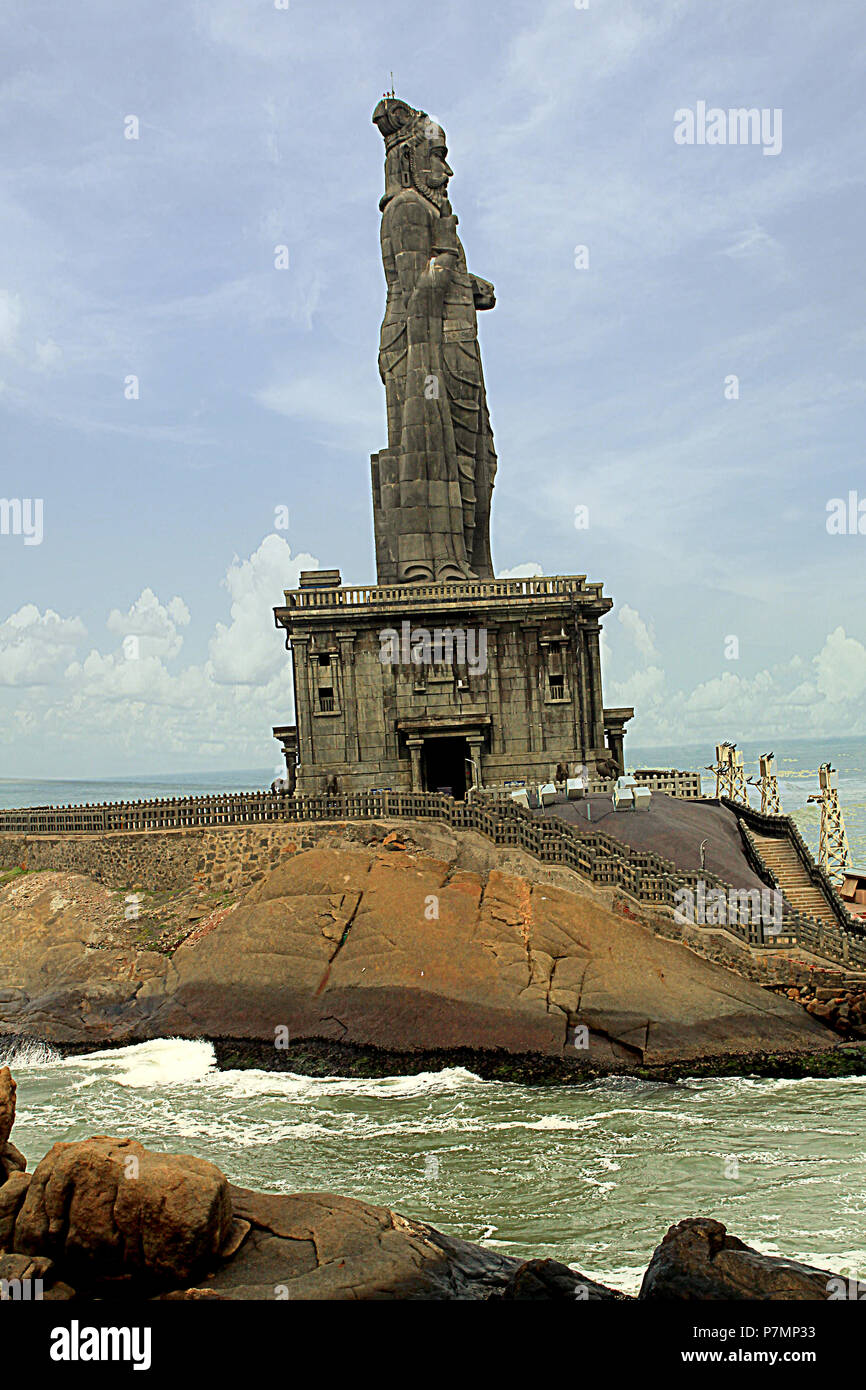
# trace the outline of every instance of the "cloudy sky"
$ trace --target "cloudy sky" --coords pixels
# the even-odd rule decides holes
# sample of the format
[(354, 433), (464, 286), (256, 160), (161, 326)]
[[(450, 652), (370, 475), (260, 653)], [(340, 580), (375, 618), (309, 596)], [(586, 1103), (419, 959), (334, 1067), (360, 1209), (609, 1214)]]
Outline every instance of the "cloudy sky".
[[(0, 188), (0, 499), (42, 502), (41, 527), (16, 535), (14, 507), (0, 536), (0, 777), (91, 776), (276, 765), (270, 725), (292, 720), (288, 661), (270, 612), (302, 568), (338, 565), (348, 584), (374, 579), (368, 455), (387, 441), (375, 352), (385, 293), (377, 239), (384, 148), (369, 116), (393, 74), (398, 95), (438, 117), (448, 131), (454, 205), (471, 270), (495, 283), (499, 304), (481, 319), (482, 349), (499, 460), (493, 527), (496, 572), (588, 573), (616, 600), (605, 629), (606, 701), (637, 706), (631, 748), (688, 738), (866, 734), (866, 534), (830, 534), (828, 503), (864, 499), (863, 65), (866, 34), (860, 0), (588, 0), (417, 5), (379, 0), (152, 0), (148, 5), (2, 0), (0, 106), (5, 177)], [(677, 144), (675, 113), (699, 106), (781, 111), (782, 146)]]

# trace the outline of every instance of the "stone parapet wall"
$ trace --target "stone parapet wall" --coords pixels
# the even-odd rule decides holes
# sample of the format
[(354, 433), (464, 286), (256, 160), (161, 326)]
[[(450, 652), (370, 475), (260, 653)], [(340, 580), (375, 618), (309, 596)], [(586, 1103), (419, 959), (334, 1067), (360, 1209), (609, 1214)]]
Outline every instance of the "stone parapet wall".
[[(0, 870), (21, 867), (29, 871), (60, 870), (84, 874), (114, 889), (140, 888), (148, 891), (184, 889), (195, 882), (207, 887), (242, 890), (258, 880), (286, 854), (313, 848), (347, 827), (332, 823), (301, 825), (284, 823), (243, 827), (197, 828), (183, 830), (19, 836), (0, 833)], [(375, 838), (376, 828), (371, 822), (359, 838)]]

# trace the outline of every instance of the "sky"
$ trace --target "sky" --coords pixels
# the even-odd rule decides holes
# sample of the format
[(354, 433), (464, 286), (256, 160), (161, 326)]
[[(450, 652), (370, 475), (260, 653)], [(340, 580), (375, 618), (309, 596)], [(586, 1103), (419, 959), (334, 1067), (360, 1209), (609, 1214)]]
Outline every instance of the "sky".
[[(271, 613), (303, 568), (339, 567), (345, 583), (374, 582), (369, 455), (388, 441), (376, 350), (385, 294), (378, 240), (384, 149), (371, 112), (386, 88), (432, 115), (447, 130), (452, 199), (471, 271), (495, 283), (498, 306), (480, 317), (480, 341), (499, 464), (491, 530), (496, 573), (585, 574), (615, 600), (604, 626), (605, 703), (637, 708), (626, 747), (745, 738), (866, 735), (866, 472), (864, 468), (863, 73), (866, 32), (860, 0), (633, 0), (412, 4), (388, 0), (153, 0), (147, 5), (86, 0), (72, 8), (43, 0), (0, 0), (0, 616), (0, 777), (90, 777), (279, 765), (270, 726), (293, 721), (289, 659)], [(773, 143), (682, 143), (682, 132), (698, 107), (763, 111)]]

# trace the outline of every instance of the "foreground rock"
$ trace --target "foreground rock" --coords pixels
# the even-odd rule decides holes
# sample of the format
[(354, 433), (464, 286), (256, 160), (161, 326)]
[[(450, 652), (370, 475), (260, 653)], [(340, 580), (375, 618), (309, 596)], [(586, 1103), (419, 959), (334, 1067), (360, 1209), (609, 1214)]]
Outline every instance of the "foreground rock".
[(23, 1155), (11, 1142), (9, 1137), (14, 1123), (16, 1104), (16, 1085), (7, 1066), (0, 1069), (0, 1185), (17, 1172), (23, 1172), (26, 1168), (26, 1161)]
[(101, 1278), (141, 1275), (157, 1280), (183, 1280), (212, 1265), (229, 1240), (233, 1219), (227, 1179), (213, 1164), (193, 1157), (151, 1153), (134, 1140), (97, 1137), (83, 1143), (56, 1143), (35, 1169), (15, 1218), (13, 1248), (16, 1253), (49, 1256), (75, 1279), (97, 1270)]
[(424, 847), (368, 824), (363, 845), (335, 830), (333, 843), (284, 855), (240, 900), (195, 923), (183, 944), (164, 952), (139, 948), (133, 930), (124, 944), (108, 944), (99, 922), (118, 905), (109, 890), (77, 874), (26, 874), (0, 890), (0, 1029), (56, 1042), (97, 1046), (168, 1036), (274, 1041), (276, 1035), (408, 1052), (469, 1049), (561, 1059), (567, 1066), (631, 1067), (694, 1058), (832, 1050), (839, 1038), (793, 1003), (655, 933), (606, 889), (584, 885), (563, 870), (537, 871), (516, 851), (497, 850), (476, 834), (412, 829)]
[(850, 1283), (831, 1273), (780, 1257), (763, 1255), (728, 1234), (723, 1223), (710, 1219), (690, 1219), (671, 1227), (654, 1254), (643, 1281), (639, 1297), (645, 1300), (702, 1300), (816, 1301), (840, 1297), (840, 1288), (846, 1288), (841, 1297), (866, 1298), (866, 1284)]

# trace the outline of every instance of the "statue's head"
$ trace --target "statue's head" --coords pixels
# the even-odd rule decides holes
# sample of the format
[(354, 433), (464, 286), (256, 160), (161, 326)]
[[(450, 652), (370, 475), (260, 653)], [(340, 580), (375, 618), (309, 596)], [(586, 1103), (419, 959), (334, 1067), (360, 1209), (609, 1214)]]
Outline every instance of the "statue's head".
[(447, 184), (453, 172), (447, 164), (447, 149), (445, 131), (423, 111), (416, 110), (394, 97), (385, 96), (378, 104), (371, 118), (383, 135), (386, 150), (385, 173), (385, 194), (380, 203), (381, 208), (403, 188), (413, 187), (440, 208), (447, 199)]

